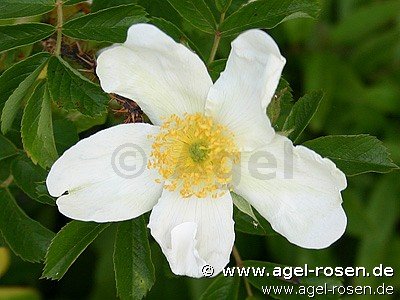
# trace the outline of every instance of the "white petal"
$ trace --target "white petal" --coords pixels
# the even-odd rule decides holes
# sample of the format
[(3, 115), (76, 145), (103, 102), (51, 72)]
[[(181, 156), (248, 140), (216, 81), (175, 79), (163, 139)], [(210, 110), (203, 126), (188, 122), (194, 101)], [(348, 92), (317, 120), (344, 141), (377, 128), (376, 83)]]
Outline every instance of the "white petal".
[(234, 239), (233, 205), (231, 197), (229, 192), (217, 199), (207, 198), (181, 198), (179, 192), (170, 192), (165, 189), (159, 201), (153, 209), (150, 216), (150, 221), (148, 226), (151, 230), (152, 235), (160, 245), (169, 262), (171, 269), (175, 274), (196, 277), (203, 277), (202, 268), (206, 265), (211, 266), (214, 270), (214, 276), (221, 272), (229, 261)]
[(151, 141), (147, 136), (158, 132), (159, 128), (148, 124), (123, 124), (106, 129), (80, 141), (64, 153), (53, 165), (47, 178), (47, 185), (50, 195), (59, 197), (57, 201), (58, 208), (62, 214), (77, 220), (102, 222), (119, 221), (134, 218), (150, 210), (156, 203), (162, 192), (162, 185), (155, 182), (157, 175), (154, 170), (147, 170), (147, 156), (151, 149)]
[(276, 135), (271, 144), (264, 148), (250, 153), (242, 153), (241, 167), (235, 168), (235, 191), (249, 201), (271, 224), (274, 229), (285, 237), (291, 242), (302, 247), (319, 249), (327, 247), (341, 237), (345, 230), (347, 220), (341, 205), (342, 201), (340, 191), (346, 188), (346, 177), (329, 159), (323, 158), (313, 151), (302, 146), (294, 147), (291, 141), (284, 137)]
[(100, 53), (97, 62), (97, 72), (102, 87), (106, 92), (115, 93), (136, 101), (154, 124), (158, 125), (162, 123), (161, 118), (173, 114), (182, 115), (186, 113), (203, 112), (207, 94), (212, 84), (211, 79), (204, 64), (198, 56), (183, 45), (178, 43), (154, 26), (147, 24), (138, 24), (130, 26), (126, 42), (121, 45), (111, 47)]
[(210, 90), (206, 106), (206, 114), (212, 116), (233, 131), (237, 138), (240, 149), (250, 151), (267, 143), (273, 138), (274, 132), (266, 115), (266, 108), (274, 94), (279, 81), (282, 70), (286, 60), (281, 54), (274, 40), (267, 34), (260, 30), (250, 30), (241, 34), (233, 41), (231, 50), (225, 70)]

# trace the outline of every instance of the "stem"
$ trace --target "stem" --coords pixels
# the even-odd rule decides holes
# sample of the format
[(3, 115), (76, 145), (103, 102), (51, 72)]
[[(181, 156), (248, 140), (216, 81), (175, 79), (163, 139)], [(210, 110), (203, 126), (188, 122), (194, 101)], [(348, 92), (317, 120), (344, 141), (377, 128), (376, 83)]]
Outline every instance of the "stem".
[(0, 188), (6, 188), (10, 185), (12, 184), (13, 180), (14, 179), (12, 175), (10, 175), (5, 181), (0, 184)]
[[(211, 50), (208, 62), (208, 64), (210, 64), (214, 61), (216, 53), (218, 49), (221, 37), (221, 34), (217, 27), (217, 29), (215, 33), (213, 45)], [(220, 20), (218, 26), (218, 27), (221, 25), (224, 20), (225, 16), (225, 12), (224, 12), (222, 13), (221, 14)]]
[(56, 1), (57, 15), (57, 36), (55, 54), (57, 56), (59, 56), (61, 52), (62, 37), (63, 17), (63, 8), (62, 6), (63, 2), (62, 0), (58, 0)]
[[(243, 262), (239, 253), (236, 247), (237, 246), (233, 246), (233, 248), (232, 253), (234, 258), (236, 262), (237, 267), (241, 267), (240, 268), (244, 267)], [(253, 293), (250, 285), (246, 277), (243, 277), (244, 282), (246, 290), (248, 296), (251, 297), (253, 296)]]

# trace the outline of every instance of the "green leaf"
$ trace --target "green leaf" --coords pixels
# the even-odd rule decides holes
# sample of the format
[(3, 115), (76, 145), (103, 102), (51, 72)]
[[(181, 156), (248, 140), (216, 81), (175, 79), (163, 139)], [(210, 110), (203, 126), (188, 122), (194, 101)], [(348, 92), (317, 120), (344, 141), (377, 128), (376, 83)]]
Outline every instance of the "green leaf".
[(284, 123), (286, 120), (290, 112), (293, 107), (293, 101), (292, 90), (289, 84), (285, 79), (281, 78), (274, 96), (271, 101), (267, 108), (267, 115), (276, 131), (281, 131)]
[(168, 0), (168, 1), (180, 15), (196, 28), (207, 33), (214, 34), (217, 27), (215, 19), (213, 13), (204, 1), (205, 0)]
[(17, 0), (19, 1), (11, 0), (2, 0), (0, 3), (0, 19), (11, 19), (38, 15), (43, 14), (52, 10), (55, 5), (54, 0)]
[[(47, 53), (40, 53), (28, 58), (21, 63), (29, 69), (36, 67), (28, 76), (24, 78), (22, 82), (18, 85), (14, 91), (10, 96), (6, 102), (1, 116), (1, 129), (4, 134), (8, 132), (11, 128), (14, 120), (23, 101), (25, 96), (31, 91), (36, 80), (41, 72), (45, 66), (50, 55)], [(23, 72), (24, 77), (27, 71), (25, 69)], [(13, 67), (9, 69), (13, 70)]]
[(17, 154), (18, 152), (18, 150), (11, 141), (10, 142), (7, 138), (0, 134), (0, 160), (2, 160), (13, 156)]
[(79, 141), (79, 137), (77, 133), (77, 130), (73, 122), (63, 118), (61, 119), (57, 119), (53, 121), (54, 133), (55, 141), (58, 154), (61, 155), (68, 149)]
[(39, 83), (30, 99), (28, 101), (23, 114), (22, 121), (21, 134), (24, 148), (28, 155), (34, 163), (37, 163), (44, 168), (51, 166), (54, 161), (58, 158), (54, 138), (52, 121), (51, 102), (47, 85), (44, 80), (43, 82)]
[(226, 12), (230, 6), (232, 2), (232, 0), (215, 0), (215, 4), (219, 12), (220, 11), (222, 13)]
[(0, 26), (0, 41), (1, 39), (0, 48), (0, 52), (12, 49), (18, 47), (31, 44), (44, 39), (52, 35), (55, 31), (54, 27), (50, 25), (41, 23), (29, 23), (25, 24), (10, 25)]
[(214, 83), (219, 77), (221, 72), (225, 70), (227, 59), (220, 59), (214, 61), (210, 64), (207, 67), (211, 77)]
[[(243, 262), (244, 267), (250, 268), (249, 276), (246, 276), (247, 280), (255, 287), (264, 293), (275, 299), (310, 299), (307, 288), (309, 286), (322, 286), (326, 283), (328, 289), (334, 286), (341, 286), (342, 284), (341, 280), (335, 277), (329, 277), (329, 278), (320, 276), (298, 277), (294, 276), (289, 278), (289, 270), (293, 271), (293, 267), (271, 263), (258, 261), (249, 261), (251, 260)], [(333, 295), (314, 295), (316, 299), (339, 299), (340, 295), (337, 293)], [(258, 268), (258, 271), (264, 270), (264, 274), (253, 276)], [(268, 294), (262, 290), (266, 288), (272, 288)], [(275, 287), (282, 288), (281, 293), (273, 289)], [(285, 287), (293, 292), (284, 292)], [(273, 276), (273, 274), (277, 275), (279, 271), (281, 276)], [(287, 271), (283, 273), (285, 267)]]
[(295, 1), (289, 0), (256, 0), (254, 1), (249, 1), (225, 19), (225, 20), (220, 27), (219, 30), (223, 36), (233, 35), (252, 28), (263, 28), (270, 29), (287, 20), (302, 17), (309, 17), (314, 18), (318, 15), (319, 9), (318, 0), (299, 0)]
[(97, 223), (91, 222), (71, 221), (59, 231), (52, 241), (46, 255), (45, 266), (42, 277), (50, 279), (61, 279), (70, 267), (84, 250), (87, 248), (102, 231), (110, 225), (107, 223)]
[(200, 297), (201, 300), (212, 300), (216, 299), (221, 300), (233, 300), (238, 299), (238, 294), (240, 282), (240, 277), (238, 276), (226, 277), (220, 274), (210, 285)]
[(271, 227), (268, 221), (255, 210), (254, 210), (248, 201), (239, 195), (233, 192), (231, 192), (232, 199), (235, 206), (234, 209), (234, 213), (235, 229), (242, 232), (249, 234), (258, 235), (265, 235), (267, 236), (276, 235), (276, 233)]
[(67, 0), (63, 2), (63, 5), (73, 5), (83, 2), (87, 1), (85, 0)]
[(289, 138), (294, 142), (298, 139), (300, 135), (309, 123), (316, 112), (323, 97), (323, 93), (321, 91), (318, 91), (307, 94), (298, 100), (294, 105), (290, 113), (283, 126), (282, 131), (288, 133)]
[(231, 196), (234, 204), (239, 210), (254, 219), (254, 221), (258, 222), (257, 218), (256, 217), (250, 204), (244, 198), (237, 194), (233, 192), (231, 192)]
[(256, 220), (247, 214), (236, 208), (235, 206), (234, 211), (235, 230), (248, 234), (255, 235), (270, 236), (278, 234), (272, 229), (270, 225), (258, 212), (254, 211), (253, 212), (255, 216)]
[(30, 198), (35, 200), (41, 203), (55, 206), (55, 200), (51, 196), (44, 194), (39, 194), (37, 190), (38, 184), (45, 182), (47, 176), (47, 172), (39, 166), (34, 164), (30, 159), (26, 157), (21, 155), (18, 159), (15, 159), (11, 166), (11, 171), (15, 182)]
[(44, 259), (46, 252), (51, 240), (54, 236), (54, 233), (49, 230), (27, 216), (17, 204), (13, 197), (7, 189), (0, 189), (0, 230), (7, 243), (14, 253), (22, 258), (22, 259), (33, 262), (38, 262)]
[(327, 136), (308, 141), (303, 144), (305, 146), (312, 149), (324, 157), (326, 157), (334, 161), (338, 168), (342, 170), (346, 175), (350, 176), (370, 172), (386, 173), (399, 168), (392, 161), (387, 150), (379, 140), (375, 137), (367, 135), (334, 135), (332, 136)]
[(199, 55), (201, 55), (201, 53), (197, 46), (188, 38), (186, 34), (179, 29), (176, 25), (166, 20), (161, 18), (156, 18), (154, 17), (150, 19), (150, 23), (154, 25), (167, 34), (177, 42), (184, 44), (186, 46), (194, 51)]
[(108, 8), (122, 5), (127, 4), (137, 4), (137, 0), (93, 0), (92, 2), (91, 11), (94, 12), (104, 9)]
[(152, 287), (155, 281), (155, 270), (151, 258), (150, 247), (148, 241), (146, 225), (142, 216), (135, 219), (119, 223), (116, 236), (114, 252), (114, 265), (117, 290), (118, 296), (122, 299), (142, 299)]
[[(162, 19), (168, 20), (183, 30), (183, 19), (181, 16), (168, 1), (164, 0), (150, 0), (152, 1), (144, 0), (137, 0), (137, 2), (140, 6), (144, 7), (151, 17), (164, 18)], [(185, 26), (189, 25), (189, 29), (193, 30), (192, 26), (186, 22), (185, 21)]]
[(105, 123), (107, 119), (107, 110), (98, 116), (92, 117), (84, 115), (77, 111), (68, 111), (70, 112), (63, 111), (59, 110), (61, 111), (58, 111), (63, 117), (72, 122), (76, 128), (77, 132), (80, 133), (89, 129), (95, 126), (101, 125)]
[(64, 34), (73, 38), (84, 40), (90, 40), (112, 42), (118, 43), (126, 41), (127, 31), (132, 24), (147, 22), (146, 13), (142, 7), (135, 5), (122, 5), (115, 7), (109, 8), (93, 13), (76, 18), (64, 24), (63, 29)]
[(44, 59), (50, 55), (47, 53), (41, 53), (32, 56), (22, 61), (15, 64), (6, 70), (0, 77), (0, 111), (5, 103), (12, 94), (17, 87), (33, 72), (42, 64)]
[(99, 86), (90, 81), (68, 65), (62, 58), (52, 57), (49, 62), (48, 69), (48, 82), (49, 90), (53, 100), (61, 108), (68, 110), (76, 110), (85, 115), (92, 116), (96, 116), (101, 114), (106, 111), (106, 107), (109, 100), (108, 96), (103, 92)]

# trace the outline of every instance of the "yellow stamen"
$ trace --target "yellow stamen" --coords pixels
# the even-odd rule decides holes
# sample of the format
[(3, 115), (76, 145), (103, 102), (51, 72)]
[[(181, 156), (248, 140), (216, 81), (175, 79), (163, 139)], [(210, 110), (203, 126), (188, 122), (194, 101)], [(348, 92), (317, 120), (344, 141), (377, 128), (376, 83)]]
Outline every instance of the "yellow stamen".
[(239, 152), (234, 141), (234, 136), (225, 126), (215, 123), (213, 119), (198, 113), (196, 114), (186, 114), (183, 118), (173, 115), (166, 119), (162, 125), (159, 134), (150, 137), (154, 139), (152, 147), (153, 148), (150, 160), (148, 164), (148, 168), (157, 169), (162, 178), (165, 180), (165, 189), (172, 191), (179, 189), (181, 196), (186, 198), (192, 196), (203, 198), (210, 196), (214, 198), (222, 196), (221, 190), (227, 190), (232, 179), (232, 166), (239, 161)]

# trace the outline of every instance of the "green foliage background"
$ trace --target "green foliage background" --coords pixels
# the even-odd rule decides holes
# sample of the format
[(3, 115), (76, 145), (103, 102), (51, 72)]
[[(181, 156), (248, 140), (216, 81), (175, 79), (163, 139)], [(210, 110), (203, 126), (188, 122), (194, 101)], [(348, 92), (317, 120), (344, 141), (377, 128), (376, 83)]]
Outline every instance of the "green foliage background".
[[(20, 1), (0, 0), (0, 14), (3, 18), (0, 29), (0, 52), (0, 69), (3, 79), (0, 83), (0, 108), (7, 109), (1, 120), (0, 184), (13, 175), (13, 182), (7, 189), (0, 189), (0, 229), (8, 228), (8, 244), (22, 245), (17, 251), (24, 259), (3, 248), (0, 253), (0, 299), (116, 299), (116, 285), (113, 265), (134, 265), (136, 261), (120, 261), (118, 246), (113, 259), (114, 244), (128, 246), (146, 238), (142, 217), (130, 223), (104, 225), (71, 223), (61, 232), (67, 236), (72, 233), (89, 234), (86, 244), (93, 242), (80, 256), (78, 251), (65, 258), (69, 263), (61, 268), (57, 264), (64, 256), (58, 244), (50, 247), (62, 257), (49, 256), (43, 277), (58, 278), (65, 274), (59, 282), (42, 279), (43, 263), (33, 263), (44, 258), (50, 239), (69, 221), (58, 212), (43, 183), (49, 167), (59, 154), (82, 138), (124, 120), (107, 110), (109, 97), (100, 90), (92, 73), (80, 70), (91, 68), (76, 59), (73, 49), (75, 39), (91, 40), (79, 42), (84, 52), (92, 54), (113, 42), (122, 42), (127, 27), (131, 24), (148, 20), (193, 49), (207, 62), (213, 43), (215, 24), (194, 18), (189, 21), (178, 14), (177, 10), (185, 15), (185, 5), (191, 1), (140, 0), (94, 1), (91, 7), (72, 0), (65, 2), (64, 13), (66, 20), (64, 44), (72, 47), (62, 49), (62, 59), (52, 56), (46, 68), (43, 63), (51, 55), (38, 53), (49, 47), (36, 41), (53, 37), (54, 27), (42, 24), (34, 29), (34, 39), (23, 41), (17, 34), (10, 40), (9, 24), (20, 23), (23, 39), (33, 29), (26, 22), (55, 24), (57, 16), (52, 0), (41, 0), (43, 6), (35, 14), (45, 14), (14, 21), (6, 18), (24, 17), (24, 9), (29, 10), (28, 1)], [(305, 142), (321, 136), (369, 134), (378, 137), (389, 150), (395, 163), (400, 164), (400, 2), (396, 0), (320, 0), (321, 11), (317, 19), (301, 18), (286, 21), (267, 31), (274, 37), (287, 61), (283, 76), (290, 85), (294, 100), (314, 90), (323, 90), (324, 97), (310, 123), (302, 134), (290, 137), (299, 144), (304, 143), (323, 155), (335, 157), (339, 142), (319, 141)], [(244, 260), (266, 261), (286, 265), (337, 266), (358, 266), (373, 267), (381, 264), (395, 268), (395, 275), (390, 278), (345, 278), (344, 284), (377, 286), (383, 283), (395, 286), (396, 294), (381, 299), (398, 299), (400, 295), (400, 173), (396, 171), (389, 174), (368, 173), (348, 178), (348, 188), (343, 192), (344, 207), (349, 219), (345, 236), (328, 249), (318, 251), (302, 249), (291, 244), (275, 233), (261, 220), (258, 228), (252, 227), (250, 218), (236, 210), (237, 235), (236, 244)], [(216, 299), (211, 292), (218, 287), (218, 281), (205, 293), (213, 279), (198, 280), (174, 276), (157, 244), (150, 239), (149, 249), (146, 244), (137, 251), (147, 252), (150, 248), (157, 281), (147, 295), (147, 299)], [(212, 76), (217, 79), (230, 50), (230, 43), (239, 32), (246, 28), (249, 20), (240, 18), (229, 21), (219, 29), (223, 34), (214, 62), (208, 66)], [(277, 97), (282, 101), (268, 111), (278, 130), (288, 130), (296, 118), (285, 120), (293, 104), (287, 84), (282, 82)], [(368, 166), (366, 170), (389, 171), (391, 164), (377, 140), (371, 141), (368, 136), (360, 136), (350, 140), (358, 145), (365, 142), (381, 154), (380, 166)], [(217, 299), (233, 299), (236, 293), (241, 300), (247, 296), (242, 281), (238, 292), (228, 288), (240, 283), (236, 278), (222, 283), (223, 288)], [(208, 12), (218, 23), (220, 12), (229, 1), (205, 0), (205, 4), (213, 9)], [(281, 1), (289, 3), (291, 8), (301, 4), (312, 16), (318, 10), (313, 1)], [(131, 276), (132, 283), (145, 273), (151, 278), (154, 271), (151, 267), (136, 274), (126, 274), (121, 266), (116, 275), (122, 277)], [(107, 7), (115, 18), (108, 19), (102, 31), (96, 29)], [(227, 12), (228, 16), (247, 1), (233, 0)], [(272, 17), (260, 23), (260, 27), (273, 27), (279, 20)], [(29, 74), (36, 74), (32, 82), (43, 74), (44, 69), (48, 77), (39, 83), (29, 83)], [(364, 173), (365, 169), (354, 169), (348, 160), (342, 167), (349, 167), (347, 174)], [(28, 80), (25, 85), (13, 84), (15, 74)], [(130, 242), (120, 237), (132, 231), (139, 232)], [(143, 295), (151, 285), (147, 280), (137, 290)], [(17, 105), (4, 104), (12, 94)], [(113, 7), (119, 4), (140, 4), (145, 9), (135, 6)], [(83, 20), (86, 8), (96, 13)], [(79, 235), (73, 235), (68, 241), (71, 246), (82, 241), (70, 239)], [(119, 283), (120, 294), (126, 294), (124, 283)], [(32, 54), (29, 61), (14, 65)], [(9, 254), (10, 267), (3, 268)], [(42, 128), (46, 122), (52, 123), (52, 128)], [(255, 297), (265, 298), (254, 288)], [(12, 66), (16, 69), (8, 75), (6, 70)], [(38, 222), (27, 221), (25, 213)], [(363, 299), (375, 299), (374, 296), (358, 296)], [(37, 246), (30, 246), (39, 240), (43, 243)], [(6, 245), (0, 235), (0, 246)], [(77, 255), (77, 261), (66, 271)], [(68, 93), (61, 87), (71, 87)], [(358, 299), (355, 295), (343, 299)], [(308, 97), (319, 98), (318, 93)], [(9, 190), (15, 199), (10, 198)], [(64, 82), (56, 81), (62, 77)]]

